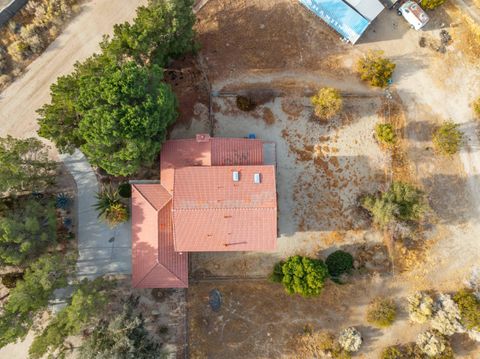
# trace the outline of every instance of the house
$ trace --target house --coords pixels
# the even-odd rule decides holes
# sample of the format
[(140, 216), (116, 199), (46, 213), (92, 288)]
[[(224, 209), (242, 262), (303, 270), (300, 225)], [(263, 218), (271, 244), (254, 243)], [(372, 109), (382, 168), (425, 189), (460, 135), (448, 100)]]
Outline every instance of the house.
[(274, 251), (276, 247), (277, 231), (277, 209), (275, 163), (275, 147), (273, 143), (255, 139), (233, 138), (215, 138), (202, 134), (193, 139), (169, 140), (163, 145), (160, 157), (160, 183), (144, 183), (140, 181), (132, 184), (132, 286), (142, 288), (188, 288), (188, 252)]
[(377, 0), (299, 0), (301, 4), (323, 20), (331, 27), (339, 33), (345, 40), (355, 44), (371, 23), (385, 7)]

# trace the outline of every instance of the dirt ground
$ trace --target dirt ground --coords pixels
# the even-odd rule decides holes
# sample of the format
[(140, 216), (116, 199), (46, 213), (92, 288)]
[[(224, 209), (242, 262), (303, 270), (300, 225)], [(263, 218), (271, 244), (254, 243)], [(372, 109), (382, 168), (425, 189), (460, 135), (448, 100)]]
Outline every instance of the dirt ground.
[[(415, 32), (393, 11), (385, 10), (355, 47), (342, 44), (333, 32), (294, 1), (244, 1), (210, 0), (199, 13), (198, 31), (207, 72), (213, 92), (213, 133), (217, 136), (245, 136), (251, 133), (276, 143), (279, 216), (278, 252), (271, 254), (248, 253), (192, 254), (193, 282), (188, 292), (189, 352), (192, 358), (284, 358), (293, 356), (295, 337), (307, 325), (335, 332), (347, 326), (356, 325), (361, 331), (366, 343), (356, 358), (375, 358), (385, 346), (413, 341), (425, 327), (409, 323), (404, 308), (406, 296), (416, 289), (457, 290), (478, 261), (480, 228), (478, 222), (480, 160), (477, 126), (472, 120), (469, 103), (478, 93), (479, 70), (466, 53), (460, 52), (460, 34), (465, 31), (463, 24), (456, 22), (455, 8), (448, 6), (431, 13), (432, 20), (424, 32)], [(355, 203), (359, 195), (385, 188), (392, 179), (411, 181), (425, 190), (433, 210), (428, 225), (420, 237), (421, 257), (400, 251), (394, 255), (411, 261), (411, 270), (403, 273), (392, 267), (380, 232), (372, 229), (368, 220)], [(360, 259), (356, 276), (345, 286), (328, 285), (321, 297), (313, 299), (286, 296), (281, 287), (263, 281), (277, 259), (293, 254), (307, 254), (323, 258), (337, 248), (347, 249)], [(397, 64), (391, 89), (395, 106), (399, 106), (402, 119), (390, 118), (402, 140), (392, 157), (378, 146), (372, 135), (374, 123), (388, 119), (385, 108), (386, 94), (363, 85), (352, 71), (356, 59), (370, 49), (381, 50)], [(328, 123), (314, 121), (308, 98), (318, 87), (332, 86), (341, 90), (345, 97), (345, 110), (342, 116)], [(465, 133), (465, 143), (459, 156), (443, 157), (433, 153), (431, 134), (445, 119), (458, 122)], [(401, 308), (399, 318), (390, 329), (378, 330), (366, 325), (365, 313), (368, 302), (379, 294), (393, 297)], [(194, 104), (192, 122), (175, 127), (172, 138), (190, 137), (196, 133), (209, 131), (208, 101)], [(480, 354), (480, 346), (458, 335), (452, 340), (457, 358), (477, 358)], [(254, 111), (246, 113), (237, 110), (234, 99), (236, 94), (249, 94), (261, 104)], [(213, 312), (208, 305), (209, 291), (215, 288), (222, 294), (223, 306), (219, 312)], [(440, 30), (448, 30), (454, 40), (445, 46), (440, 43)]]

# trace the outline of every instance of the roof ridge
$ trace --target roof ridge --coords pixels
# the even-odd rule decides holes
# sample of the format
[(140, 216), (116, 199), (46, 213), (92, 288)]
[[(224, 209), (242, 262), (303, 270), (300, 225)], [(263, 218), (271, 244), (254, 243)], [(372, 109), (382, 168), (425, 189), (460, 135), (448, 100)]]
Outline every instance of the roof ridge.
[(268, 209), (277, 209), (277, 205), (272, 205), (274, 206), (262, 207), (218, 207), (198, 208), (172, 208), (172, 211), (195, 211), (214, 210), (248, 210), (263, 209), (261, 210)]
[(183, 284), (187, 286), (188, 286), (188, 282), (186, 283), (174, 273), (167, 267), (159, 262), (158, 259), (158, 255), (156, 265), (151, 268), (145, 275), (134, 287), (138, 287), (150, 274), (153, 270), (157, 268), (157, 266), (160, 266), (166, 270), (170, 273)]
[(173, 199), (173, 195), (160, 183), (158, 185), (163, 187), (171, 196), (171, 198), (167, 201), (165, 202), (163, 206), (158, 209), (153, 205), (153, 204), (142, 192), (135, 184), (131, 184), (137, 189), (138, 192), (145, 201), (148, 202), (153, 209), (158, 212), (162, 209)]

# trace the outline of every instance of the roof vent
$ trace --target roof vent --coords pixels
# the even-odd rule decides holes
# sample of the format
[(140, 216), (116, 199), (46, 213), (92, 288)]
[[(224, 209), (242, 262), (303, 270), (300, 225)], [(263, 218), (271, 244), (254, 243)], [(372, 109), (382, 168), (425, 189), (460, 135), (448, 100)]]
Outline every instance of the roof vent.
[(200, 143), (203, 142), (209, 142), (210, 140), (210, 135), (208, 134), (197, 134), (196, 137), (196, 141)]
[(255, 185), (256, 184), (260, 184), (261, 182), (261, 177), (260, 173), (255, 173), (253, 177)]
[(234, 182), (238, 182), (240, 177), (240, 175), (238, 171), (234, 171), (232, 174), (232, 177)]

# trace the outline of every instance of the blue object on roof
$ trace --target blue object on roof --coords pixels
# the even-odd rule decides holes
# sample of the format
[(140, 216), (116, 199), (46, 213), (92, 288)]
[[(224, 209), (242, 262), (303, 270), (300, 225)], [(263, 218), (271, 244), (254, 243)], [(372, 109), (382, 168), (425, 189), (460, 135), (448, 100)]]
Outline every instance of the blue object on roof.
[(356, 42), (367, 28), (370, 22), (342, 0), (299, 0), (301, 3), (318, 16), (345, 38), (353, 44)]
[(248, 136), (248, 139), (256, 139), (256, 135), (254, 133), (250, 133)]

